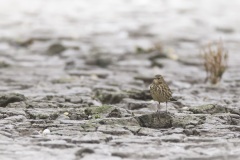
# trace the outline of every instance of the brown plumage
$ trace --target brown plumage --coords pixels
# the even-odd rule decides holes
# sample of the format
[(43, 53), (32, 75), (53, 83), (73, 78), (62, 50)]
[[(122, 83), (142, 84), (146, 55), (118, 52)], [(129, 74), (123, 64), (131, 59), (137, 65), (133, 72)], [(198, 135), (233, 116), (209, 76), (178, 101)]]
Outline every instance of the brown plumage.
[(160, 103), (162, 102), (166, 102), (166, 113), (167, 111), (167, 104), (168, 100), (172, 97), (172, 92), (165, 81), (161, 75), (156, 75), (154, 79), (153, 80), (152, 84), (150, 86), (150, 92), (153, 99), (154, 100), (159, 102), (158, 107), (158, 112), (160, 108)]

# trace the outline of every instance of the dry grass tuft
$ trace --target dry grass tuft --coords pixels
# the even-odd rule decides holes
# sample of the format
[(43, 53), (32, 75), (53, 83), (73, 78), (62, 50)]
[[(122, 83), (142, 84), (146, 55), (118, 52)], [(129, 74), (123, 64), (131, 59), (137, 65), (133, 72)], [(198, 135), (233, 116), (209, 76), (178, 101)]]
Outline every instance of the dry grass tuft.
[(207, 76), (205, 82), (209, 81), (213, 84), (214, 84), (218, 83), (221, 79), (223, 74), (227, 68), (228, 52), (223, 46), (223, 45), (222, 41), (220, 41), (216, 43), (210, 43), (203, 51), (204, 67), (207, 74)]

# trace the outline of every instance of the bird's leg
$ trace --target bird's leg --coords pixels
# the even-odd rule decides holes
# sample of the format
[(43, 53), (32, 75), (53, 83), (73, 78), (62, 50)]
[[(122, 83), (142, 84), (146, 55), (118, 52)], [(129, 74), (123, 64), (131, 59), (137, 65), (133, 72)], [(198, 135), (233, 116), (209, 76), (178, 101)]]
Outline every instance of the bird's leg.
[(168, 113), (167, 106), (167, 101), (166, 104), (166, 113)]
[(159, 101), (158, 106), (157, 112), (160, 112), (160, 103)]

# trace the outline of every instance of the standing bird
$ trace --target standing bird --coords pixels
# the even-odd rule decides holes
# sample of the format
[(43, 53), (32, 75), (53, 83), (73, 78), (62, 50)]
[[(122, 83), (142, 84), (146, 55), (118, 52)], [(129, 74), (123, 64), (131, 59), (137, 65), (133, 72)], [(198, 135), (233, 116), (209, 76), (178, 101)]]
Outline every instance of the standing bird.
[(154, 79), (153, 80), (152, 84), (150, 86), (150, 93), (153, 99), (154, 100), (159, 102), (158, 106), (158, 110), (156, 111), (159, 111), (160, 107), (160, 103), (162, 102), (166, 102), (166, 113), (167, 111), (167, 102), (172, 96), (172, 92), (165, 81), (161, 75), (156, 75)]

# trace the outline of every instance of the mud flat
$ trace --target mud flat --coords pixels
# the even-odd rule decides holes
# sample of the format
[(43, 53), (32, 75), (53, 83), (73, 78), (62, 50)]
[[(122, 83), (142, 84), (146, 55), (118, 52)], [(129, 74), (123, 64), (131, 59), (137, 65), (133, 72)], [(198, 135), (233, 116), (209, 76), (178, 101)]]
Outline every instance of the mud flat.
[[(21, 3), (15, 0), (10, 0), (6, 2), (0, 2), (0, 110), (0, 160), (64, 159), (68, 160), (87, 159), (145, 159), (200, 160), (239, 159), (240, 155), (240, 104), (239, 97), (240, 93), (239, 50), (239, 25), (230, 13), (238, 11), (238, 1), (224, 2), (203, 0), (201, 4), (185, 1), (178, 2), (174, 0), (164, 1), (155, 0), (150, 3), (146, 0), (134, 0), (128, 3), (122, 0), (114, 1), (102, 1), (100, 5), (97, 0), (78, 2), (60, 1), (54, 0), (50, 2), (37, 0), (37, 1), (26, 0)], [(221, 82), (215, 86), (204, 82), (205, 73), (199, 53), (201, 46), (211, 41), (223, 38), (225, 46), (229, 51), (229, 66)], [(173, 96), (177, 101), (168, 102), (168, 113), (165, 112), (165, 104), (161, 104), (162, 108), (160, 112), (156, 113), (157, 103), (152, 101), (149, 91), (149, 85), (154, 74), (163, 74), (173, 92)], [(159, 43), (165, 49), (161, 50), (154, 48), (154, 43)], [(20, 3), (17, 7), (13, 7), (15, 3)]]

